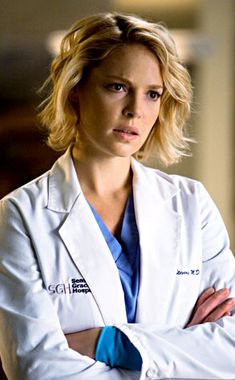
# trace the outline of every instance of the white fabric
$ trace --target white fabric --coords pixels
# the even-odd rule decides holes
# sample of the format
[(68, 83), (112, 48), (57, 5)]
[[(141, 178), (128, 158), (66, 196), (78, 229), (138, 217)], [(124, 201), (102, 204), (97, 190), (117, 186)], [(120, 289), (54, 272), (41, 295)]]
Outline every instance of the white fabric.
[[(217, 210), (201, 183), (178, 176), (170, 176), (154, 169), (147, 168), (132, 159), (132, 166), (134, 174), (133, 187), (136, 219), (140, 237), (141, 259), (141, 272), (136, 324), (127, 324), (124, 297), (117, 269), (100, 230), (81, 191), (69, 151), (55, 163), (51, 170), (35, 180), (10, 194), (1, 201), (0, 218), (0, 355), (8, 380), (79, 380), (94, 379), (99, 380), (184, 378), (213, 379), (235, 379), (235, 317), (224, 317), (216, 323), (209, 323), (184, 329), (199, 294), (210, 285), (219, 288), (226, 286), (232, 290), (231, 296), (235, 296), (235, 260), (228, 247), (229, 243), (225, 227)], [(105, 364), (96, 362), (69, 349), (64, 334), (104, 325), (115, 325), (122, 329), (139, 350), (144, 361), (141, 373), (109, 368)]]

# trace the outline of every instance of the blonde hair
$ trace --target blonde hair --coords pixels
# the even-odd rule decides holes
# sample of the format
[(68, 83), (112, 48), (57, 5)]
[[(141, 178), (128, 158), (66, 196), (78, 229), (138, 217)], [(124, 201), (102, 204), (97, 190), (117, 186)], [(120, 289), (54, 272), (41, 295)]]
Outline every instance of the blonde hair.
[(190, 77), (185, 67), (181, 64), (176, 51), (175, 44), (167, 29), (160, 24), (152, 23), (135, 16), (112, 13), (106, 13), (91, 16), (76, 22), (61, 42), (60, 54), (52, 61), (50, 80), (52, 84), (51, 94), (42, 104), (42, 110), (39, 115), (42, 123), (46, 128), (48, 136), (47, 141), (48, 145), (56, 150), (64, 150), (76, 140), (79, 121), (70, 97), (73, 89), (89, 72), (91, 68), (96, 66), (116, 48), (124, 44), (139, 43), (150, 49), (156, 56), (160, 63), (164, 86), (164, 91), (162, 96), (159, 117), (148, 138), (142, 147), (134, 156), (140, 160), (145, 160), (153, 151), (157, 153), (161, 162), (167, 166), (180, 160), (181, 156), (187, 155), (189, 139), (184, 134), (184, 125), (190, 113), (190, 106), (192, 91)]

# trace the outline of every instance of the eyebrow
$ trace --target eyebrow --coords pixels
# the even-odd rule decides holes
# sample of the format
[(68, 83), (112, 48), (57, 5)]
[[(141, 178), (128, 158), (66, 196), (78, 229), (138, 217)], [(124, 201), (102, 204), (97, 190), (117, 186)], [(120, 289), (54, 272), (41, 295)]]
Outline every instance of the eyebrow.
[[(110, 75), (106, 75), (104, 76), (108, 79), (111, 79), (118, 80), (126, 82), (131, 85), (133, 83), (130, 80), (124, 77), (114, 74), (112, 76), (112, 74)], [(148, 86), (149, 88), (160, 89), (164, 89), (164, 85), (162, 84), (149, 84)]]

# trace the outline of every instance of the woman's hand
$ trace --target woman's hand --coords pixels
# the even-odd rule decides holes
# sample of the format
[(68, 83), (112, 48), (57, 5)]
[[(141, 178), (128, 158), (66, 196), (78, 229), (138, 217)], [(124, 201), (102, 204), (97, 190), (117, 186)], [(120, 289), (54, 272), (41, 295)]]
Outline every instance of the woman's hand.
[(225, 288), (221, 289), (217, 291), (213, 288), (207, 288), (198, 299), (196, 304), (190, 321), (186, 327), (190, 327), (194, 325), (203, 323), (208, 322), (214, 322), (222, 317), (231, 315), (232, 308), (235, 308), (235, 298), (227, 298), (230, 293), (229, 289)]
[(99, 336), (102, 330), (101, 326), (100, 328), (93, 328), (70, 334), (65, 334), (69, 347), (74, 350), (83, 355), (85, 355), (89, 357), (94, 359), (95, 357), (96, 347)]

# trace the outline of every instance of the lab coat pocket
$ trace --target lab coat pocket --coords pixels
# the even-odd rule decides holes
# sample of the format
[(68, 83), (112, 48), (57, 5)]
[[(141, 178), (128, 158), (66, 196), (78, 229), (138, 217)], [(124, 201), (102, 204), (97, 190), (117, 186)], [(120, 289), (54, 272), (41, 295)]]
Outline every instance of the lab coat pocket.
[(99, 326), (103, 326), (104, 324), (102, 317), (92, 293), (85, 279), (81, 275), (77, 275), (54, 283), (50, 283), (47, 287), (47, 290), (57, 311), (61, 326), (64, 333), (69, 333), (86, 329)]

